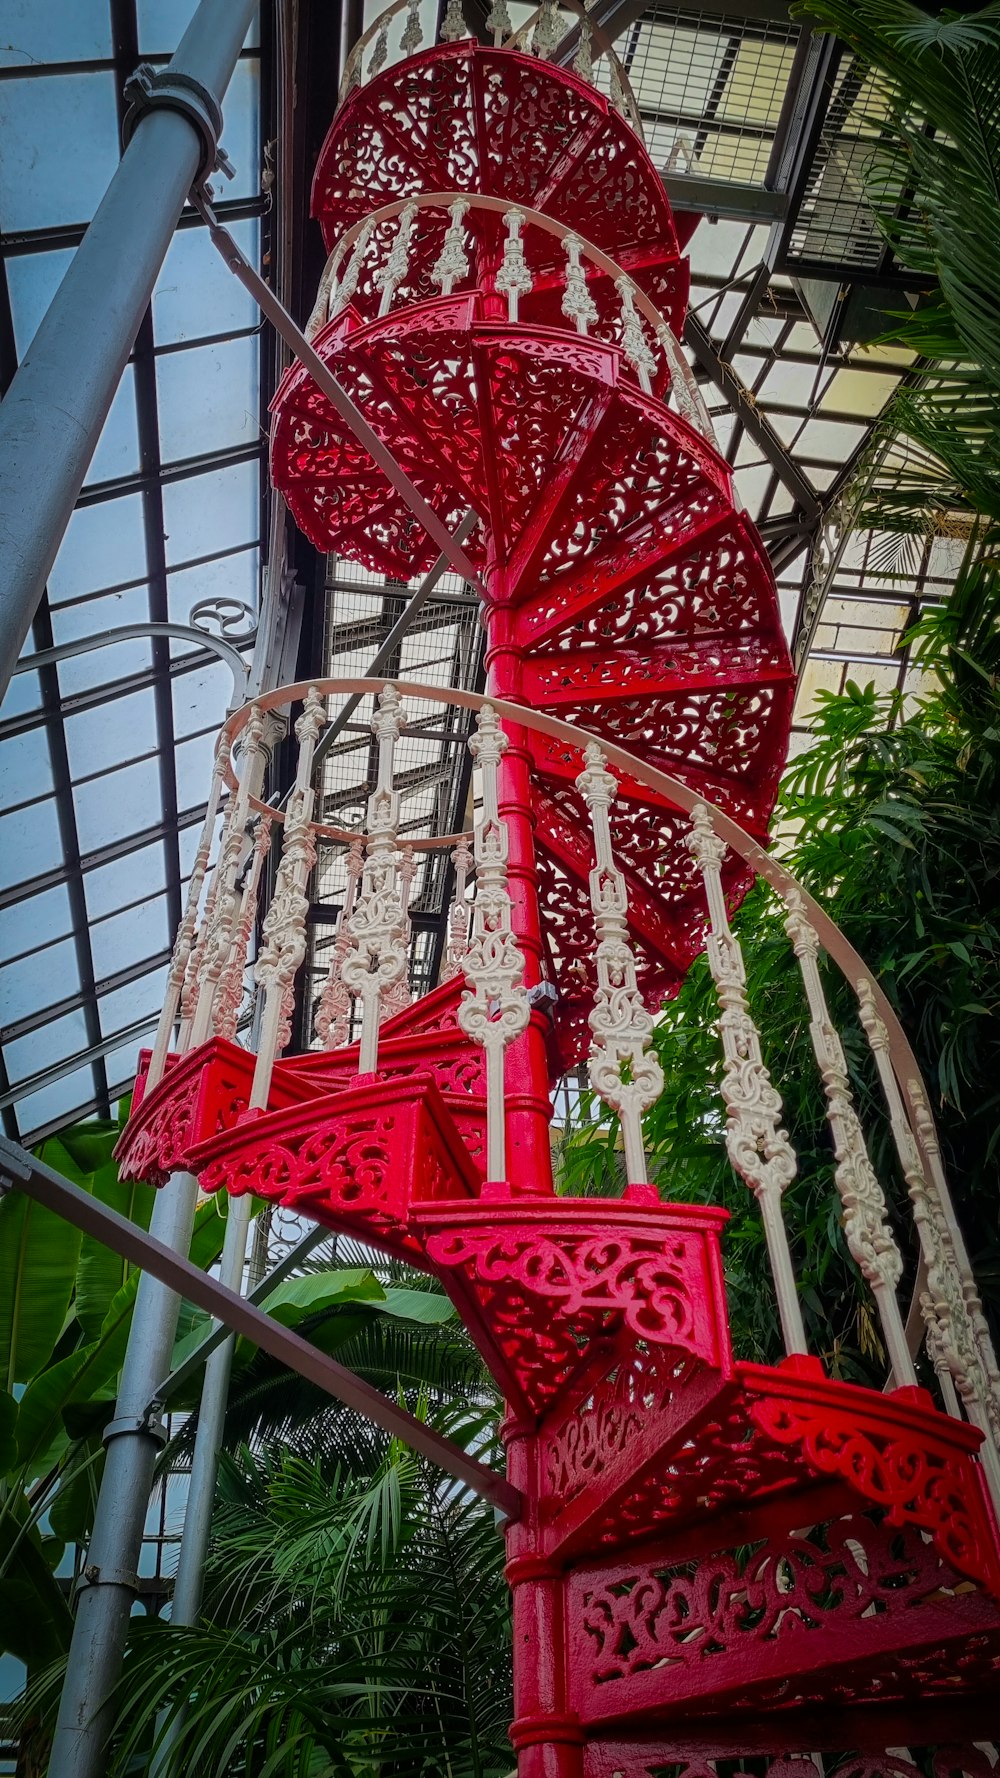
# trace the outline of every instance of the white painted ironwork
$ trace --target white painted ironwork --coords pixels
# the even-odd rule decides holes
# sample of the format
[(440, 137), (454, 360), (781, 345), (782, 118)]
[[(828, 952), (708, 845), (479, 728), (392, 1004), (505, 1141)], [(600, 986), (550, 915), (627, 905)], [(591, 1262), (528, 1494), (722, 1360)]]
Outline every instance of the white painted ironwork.
[(204, 941), (198, 958), (197, 993), (188, 1040), (190, 1047), (196, 1047), (213, 1034), (217, 989), (234, 941), (239, 914), (238, 873), (246, 840), (246, 831), (251, 795), (256, 795), (263, 766), (261, 743), (264, 732), (264, 717), (259, 707), (254, 706), (242, 737), (241, 771), (237, 791), (231, 796), (215, 869), (216, 880), (210, 918), (205, 921)]
[(786, 1351), (803, 1355), (808, 1350), (782, 1212), (782, 1196), (797, 1171), (796, 1157), (781, 1122), (782, 1102), (763, 1062), (759, 1034), (748, 1007), (744, 964), (740, 946), (730, 927), (721, 880), (721, 868), (728, 846), (715, 832), (707, 806), (698, 803), (691, 814), (691, 829), (684, 842), (702, 872), (710, 918), (706, 953), (720, 1003), (719, 1031), (725, 1060), (721, 1092), (726, 1109), (726, 1145), (731, 1164), (748, 1185), (760, 1206)]
[(308, 691), (295, 730), (298, 747), (296, 774), (283, 825), (281, 858), (272, 899), (263, 922), (261, 948), (255, 965), (255, 981), (265, 991), (257, 1060), (249, 1104), (251, 1109), (265, 1108), (275, 1059), (288, 1040), (294, 981), (306, 953), (306, 924), (309, 905), (306, 888), (317, 855), (311, 821), (314, 799), (312, 774), (315, 746), (326, 720), (325, 701), (314, 685)]
[(505, 0), (493, 0), (486, 21), (486, 29), (493, 34), (493, 42), (495, 47), (499, 47), (504, 41), (512, 35), (513, 29), (512, 19)]
[(343, 278), (338, 285), (332, 285), (328, 302), (328, 319), (333, 319), (350, 304), (356, 292), (367, 247), (375, 226), (375, 218), (369, 217), (363, 223), (355, 241), (353, 250)]
[(461, 0), (448, 0), (440, 32), (441, 40), (445, 42), (454, 42), (471, 35), (465, 21)]
[(421, 47), (423, 40), (423, 32), (421, 22), (421, 0), (407, 0), (407, 16), (400, 42), (400, 49), (403, 56), (409, 56)]
[(350, 1035), (352, 995), (343, 978), (343, 964), (352, 944), (349, 923), (364, 865), (364, 843), (360, 838), (350, 842), (346, 864), (346, 881), (343, 905), (340, 910), (329, 968), (315, 1016), (313, 1049), (333, 1050), (347, 1043)]
[(825, 1094), (835, 1160), (834, 1178), (843, 1207), (843, 1226), (850, 1253), (873, 1291), (895, 1386), (916, 1386), (917, 1379), (895, 1293), (903, 1272), (902, 1258), (889, 1224), (885, 1197), (870, 1160), (850, 1090), (846, 1060), (840, 1038), (832, 1025), (818, 968), (819, 938), (808, 917), (802, 896), (794, 889), (784, 897), (788, 912), (783, 922), (799, 964), (810, 1012), (810, 1035)]
[(441, 253), (430, 273), (431, 281), (439, 286), (444, 296), (450, 296), (456, 282), (468, 277), (470, 264), (465, 248), (463, 221), (470, 206), (467, 198), (457, 198), (449, 208), (450, 224), (445, 234)]
[(581, 243), (578, 237), (569, 234), (564, 237), (563, 245), (566, 256), (565, 290), (561, 306), (563, 315), (575, 323), (578, 333), (586, 337), (589, 328), (598, 321), (598, 308), (588, 288), (586, 274), (580, 262)]
[[(199, 908), (231, 749), (228, 735), (222, 730), (216, 744), (212, 780), (203, 824), (192, 870), (188, 883), (184, 912), (176, 934), (168, 974), (164, 1003), (157, 1026), (145, 1087), (150, 1090), (162, 1077), (181, 1003), (189, 966), (195, 947)], [(196, 979), (192, 970), (192, 985)]]
[[(409, 955), (412, 943), (412, 929), (409, 914), (409, 907), (413, 883), (417, 868), (417, 858), (412, 846), (403, 846), (400, 850), (399, 881), (400, 906), (402, 915), (403, 941), (405, 950)], [(393, 985), (387, 990), (384, 1001), (385, 1016), (390, 1016), (404, 1009), (411, 1004), (412, 997), (409, 981), (408, 967)]]
[(415, 203), (408, 203), (400, 213), (397, 229), (384, 267), (377, 271), (374, 278), (375, 285), (382, 292), (379, 313), (379, 317), (388, 314), (396, 290), (405, 280), (409, 266), (410, 242), (418, 208)]
[[(349, 237), (344, 234), (329, 256), (320, 281), (314, 306), (304, 330), (306, 339), (312, 342), (317, 334), (335, 315), (344, 304), (341, 299), (342, 289), (338, 282), (338, 274), (349, 247)], [(356, 287), (360, 261), (359, 257), (351, 294)]]
[(629, 1184), (647, 1184), (648, 1178), (642, 1135), (642, 1116), (663, 1091), (663, 1072), (650, 1046), (653, 1024), (638, 987), (635, 960), (628, 934), (628, 904), (625, 878), (615, 864), (610, 827), (610, 809), (617, 795), (617, 785), (600, 747), (592, 741), (584, 750), (585, 768), (576, 778), (576, 786), (589, 810), (594, 840), (595, 864), (588, 877), (597, 939), (596, 959), (597, 987), (589, 1021), (594, 1038), (588, 1060), (591, 1086), (619, 1117), (625, 1153), (626, 1175)]
[(371, 78), (380, 71), (387, 61), (388, 53), (388, 18), (385, 18), (380, 27), (368, 66), (367, 77)]
[(452, 979), (463, 970), (469, 943), (469, 905), (467, 899), (467, 887), (474, 864), (473, 854), (464, 836), (451, 854), (455, 872), (454, 894), (449, 914), (446, 956), (440, 973), (442, 981)]
[(271, 816), (263, 815), (258, 818), (257, 832), (243, 888), (237, 929), (229, 957), (224, 967), (216, 999), (215, 1031), (217, 1035), (235, 1041), (244, 992), (244, 983), (251, 939), (256, 918), (260, 881), (271, 843), (272, 821)]
[(640, 318), (635, 308), (632, 281), (623, 275), (616, 280), (616, 288), (620, 296), (621, 306), (622, 350), (634, 369), (641, 388), (647, 394), (652, 392), (652, 377), (657, 369), (655, 356), (646, 338)]
[(541, 59), (550, 59), (562, 35), (559, 10), (554, 0), (542, 0), (532, 42), (533, 53)]
[(579, 40), (573, 63), (573, 70), (581, 78), (589, 81), (593, 81), (593, 33), (590, 21), (585, 14), (581, 18), (579, 29)]
[(505, 237), (502, 263), (496, 274), (495, 290), (507, 298), (509, 321), (517, 323), (520, 296), (529, 293), (533, 286), (533, 279), (525, 261), (524, 248), (520, 233), (521, 226), (524, 219), (522, 212), (513, 207), (504, 213)]
[(702, 436), (715, 450), (719, 448), (713, 421), (692, 369), (671, 327), (662, 319), (656, 329), (656, 337), (666, 360), (670, 382), (670, 392), (674, 399), (678, 414)]
[(379, 696), (371, 727), (378, 740), (377, 783), (368, 800), (366, 822), (368, 835), (363, 873), (348, 926), (352, 942), (342, 964), (342, 977), (350, 992), (361, 1001), (360, 1074), (370, 1074), (376, 1071), (381, 1017), (389, 992), (403, 979), (407, 966), (404, 919), (400, 895), (399, 877), (401, 861), (396, 842), (400, 797), (394, 786), (394, 752), (404, 718), (399, 694), (391, 684), (385, 686)]
[(468, 744), (481, 773), (482, 816), (474, 831), (474, 847), (477, 877), (472, 937), (463, 965), (468, 986), (456, 1013), (461, 1030), (485, 1049), (487, 1087), (487, 1180), (503, 1182), (506, 1169), (504, 1058), (507, 1044), (527, 1028), (531, 1007), (523, 984), (524, 960), (512, 929), (507, 873), (509, 838), (498, 808), (498, 766), (508, 744), (493, 708), (487, 701), (479, 709), (476, 729)]

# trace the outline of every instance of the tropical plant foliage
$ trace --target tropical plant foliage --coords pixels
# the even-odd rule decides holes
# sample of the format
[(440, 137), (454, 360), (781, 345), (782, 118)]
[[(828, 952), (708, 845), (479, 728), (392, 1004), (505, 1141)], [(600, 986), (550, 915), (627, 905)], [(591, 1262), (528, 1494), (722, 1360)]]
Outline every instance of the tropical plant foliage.
[(901, 433), (908, 448), (894, 449), (864, 503), (863, 522), (897, 531), (949, 533), (962, 516), (987, 520), (986, 534), (992, 539), (1000, 519), (1000, 307), (996, 300), (995, 269), (1000, 251), (1000, 10), (994, 1), (977, 12), (929, 14), (908, 0), (807, 0), (798, 12), (839, 34), (864, 66), (876, 68), (887, 99), (886, 136), (873, 150), (867, 172), (869, 194), (879, 220), (902, 266), (927, 278), (927, 288), (914, 312), (905, 312), (885, 338), (911, 350), (926, 369), (917, 386), (902, 389), (885, 411), (870, 448), (874, 453)]

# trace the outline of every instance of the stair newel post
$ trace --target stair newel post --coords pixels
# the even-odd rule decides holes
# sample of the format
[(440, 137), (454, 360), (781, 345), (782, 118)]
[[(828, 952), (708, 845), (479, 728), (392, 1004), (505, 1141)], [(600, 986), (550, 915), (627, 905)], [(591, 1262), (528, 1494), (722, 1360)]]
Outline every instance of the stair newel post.
[(224, 728), (217, 739), (211, 786), (195, 859), (188, 885), (184, 912), (175, 937), (163, 1006), (157, 1026), (146, 1082), (146, 1091), (151, 1090), (162, 1077), (181, 1003), (190, 960), (195, 946), (198, 914), (225, 777), (231, 754), (231, 741)]
[(656, 359), (646, 339), (641, 320), (635, 309), (632, 281), (624, 275), (615, 280), (615, 287), (619, 294), (621, 302), (622, 351), (632, 365), (641, 389), (649, 395), (652, 391), (652, 378), (656, 369)]
[(471, 205), (466, 198), (458, 198), (449, 207), (449, 225), (445, 233), (441, 252), (430, 274), (431, 281), (439, 287), (443, 296), (450, 296), (456, 282), (467, 277), (471, 268), (465, 246), (463, 220)]
[(368, 836), (362, 877), (348, 924), (351, 944), (342, 964), (342, 977), (349, 991), (361, 1001), (359, 1075), (374, 1074), (377, 1067), (380, 1023), (383, 1007), (393, 988), (404, 979), (407, 966), (404, 918), (400, 895), (400, 857), (396, 842), (400, 797), (394, 786), (395, 749), (404, 719), (398, 691), (389, 683), (379, 695), (371, 725), (378, 742), (377, 781), (368, 801), (366, 817)]
[(261, 946), (255, 968), (255, 981), (264, 993), (257, 1058), (248, 1107), (250, 1112), (266, 1109), (275, 1059), (288, 1040), (295, 979), (306, 953), (306, 924), (309, 906), (307, 884), (316, 860), (316, 846), (311, 823), (314, 803), (313, 764), (316, 743), (326, 722), (325, 700), (314, 685), (310, 687), (304, 700), (302, 712), (294, 727), (298, 746), (296, 774), (283, 822), (282, 849), (272, 900), (263, 921)]
[(216, 864), (211, 919), (206, 921), (197, 979), (197, 993), (188, 1041), (192, 1049), (204, 1042), (214, 1033), (215, 1005), (218, 986), (232, 947), (239, 915), (237, 880), (245, 843), (250, 800), (259, 790), (264, 767), (264, 758), (261, 746), (266, 720), (256, 704), (251, 710), (242, 735), (242, 766), (237, 788), (231, 798)]
[(374, 281), (376, 288), (382, 292), (378, 314), (383, 318), (389, 311), (396, 291), (405, 280), (409, 267), (410, 243), (419, 205), (411, 202), (406, 204), (400, 213), (396, 232), (384, 267), (375, 274)]
[(541, 1491), (541, 1442), (535, 1421), (509, 1415), (503, 1428), (508, 1480), (521, 1491), (525, 1507), (520, 1517), (507, 1525), (505, 1575), (511, 1590), (513, 1640), (517, 1655), (514, 1665), (514, 1716), (509, 1733), (517, 1755), (517, 1778), (583, 1778), (585, 1733), (578, 1715), (570, 1710), (567, 1683), (569, 1658), (563, 1600), (563, 1576), (559, 1565), (540, 1553), (541, 1536), (535, 1504)]
[(561, 306), (562, 314), (575, 323), (578, 333), (582, 336), (587, 336), (589, 328), (598, 321), (598, 308), (588, 288), (586, 275), (580, 260), (581, 244), (576, 235), (568, 234), (562, 241), (566, 257), (565, 290)]
[(270, 848), (272, 828), (272, 818), (263, 814), (259, 820), (252, 853), (247, 863), (236, 933), (229, 957), (220, 980), (216, 1003), (216, 1034), (231, 1041), (235, 1040), (243, 997), (244, 979), (252, 933), (256, 917), (261, 877)]
[(466, 898), (469, 878), (474, 866), (474, 857), (467, 840), (463, 835), (452, 854), (455, 876), (454, 894), (449, 914), (447, 947), (445, 961), (440, 973), (442, 981), (453, 979), (463, 969), (469, 942), (469, 910)]
[(885, 1196), (870, 1161), (848, 1083), (847, 1066), (841, 1041), (831, 1022), (818, 967), (819, 939), (811, 924), (801, 895), (793, 889), (784, 896), (788, 912), (784, 924), (800, 967), (810, 1014), (810, 1038), (823, 1084), (835, 1160), (834, 1178), (843, 1207), (843, 1226), (849, 1250), (874, 1295), (895, 1387), (916, 1387), (917, 1379), (895, 1293), (903, 1272), (902, 1258), (888, 1222)]
[(509, 833), (500, 811), (498, 765), (509, 744), (491, 705), (482, 704), (469, 746), (481, 773), (482, 817), (475, 830), (474, 842), (477, 882), (473, 913), (473, 932), (464, 967), (468, 988), (456, 1013), (461, 1030), (485, 1049), (487, 1090), (487, 1182), (497, 1185), (507, 1180), (505, 1055), (508, 1044), (528, 1028), (531, 1008), (523, 981), (526, 962), (513, 932), (508, 881)]
[(625, 878), (614, 862), (609, 813), (617, 794), (617, 785), (600, 747), (591, 741), (584, 751), (585, 766), (575, 783), (589, 811), (594, 840), (595, 864), (588, 877), (597, 940), (596, 963), (598, 984), (589, 1022), (594, 1037), (588, 1062), (591, 1086), (619, 1117), (624, 1147), (628, 1185), (649, 1185), (642, 1135), (642, 1116), (663, 1090), (663, 1072), (650, 1046), (653, 1022), (638, 988), (635, 961), (628, 934), (628, 905)]
[(322, 1050), (333, 1050), (347, 1043), (350, 1033), (352, 996), (343, 979), (343, 963), (352, 945), (349, 923), (364, 865), (364, 844), (357, 838), (349, 843), (346, 865), (346, 880), (343, 904), (340, 911), (330, 963), (314, 1022), (315, 1033), (312, 1048)]
[(502, 261), (494, 280), (495, 291), (507, 298), (508, 321), (516, 324), (519, 319), (519, 296), (529, 294), (533, 286), (533, 279), (525, 261), (524, 246), (520, 232), (524, 217), (518, 209), (512, 208), (504, 213), (505, 236)]
[(726, 1147), (733, 1169), (744, 1179), (760, 1206), (786, 1351), (790, 1355), (806, 1355), (808, 1350), (782, 1210), (782, 1196), (798, 1170), (794, 1151), (781, 1122), (782, 1102), (763, 1062), (758, 1031), (749, 1011), (742, 951), (730, 927), (720, 871), (728, 846), (714, 831), (708, 809), (700, 803), (693, 809), (685, 844), (702, 872), (710, 920), (707, 942), (707, 958), (720, 1003), (719, 1031), (724, 1052), (724, 1070), (721, 1091), (727, 1114)]

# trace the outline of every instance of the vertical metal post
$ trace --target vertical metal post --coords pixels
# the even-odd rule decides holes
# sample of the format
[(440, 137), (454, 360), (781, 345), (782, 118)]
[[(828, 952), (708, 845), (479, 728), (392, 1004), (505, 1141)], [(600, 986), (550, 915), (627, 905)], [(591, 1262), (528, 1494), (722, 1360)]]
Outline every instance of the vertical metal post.
[[(206, 157), (205, 131), (191, 115), (164, 102), (143, 114), (86, 234), (0, 408), (0, 697), (6, 689), (88, 468), (183, 205)], [(166, 72), (183, 78), (193, 99), (218, 107), (232, 74), (258, 0), (202, 0)]]

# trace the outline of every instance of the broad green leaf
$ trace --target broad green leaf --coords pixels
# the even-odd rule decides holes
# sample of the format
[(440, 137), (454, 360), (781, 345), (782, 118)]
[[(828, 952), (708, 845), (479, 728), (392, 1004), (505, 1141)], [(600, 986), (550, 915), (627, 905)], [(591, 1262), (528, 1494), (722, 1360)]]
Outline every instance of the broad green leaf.
[(305, 1276), (284, 1281), (267, 1297), (262, 1306), (267, 1313), (286, 1326), (296, 1325), (304, 1316), (315, 1314), (339, 1302), (377, 1301), (381, 1304), (388, 1294), (368, 1268), (312, 1273)]
[(31, 1672), (45, 1666), (67, 1651), (72, 1630), (72, 1616), (62, 1586), (53, 1576), (36, 1529), (25, 1527), (30, 1509), (24, 1496), (9, 1502), (0, 1525), (0, 1649), (23, 1661)]
[[(86, 1338), (93, 1338), (98, 1334), (111, 1302), (126, 1280), (131, 1268), (121, 1256), (94, 1238), (85, 1236), (82, 1241), (77, 1271), (75, 1309)], [(144, 1229), (148, 1228), (155, 1198), (154, 1189), (143, 1183), (119, 1180), (116, 1162), (109, 1160), (89, 1176), (89, 1187), (93, 1196), (106, 1206)]]
[(18, 1403), (7, 1391), (0, 1391), (0, 1476), (6, 1475), (12, 1468), (16, 1460), (17, 1452), (16, 1425), (18, 1414)]
[[(25, 1383), (47, 1363), (61, 1334), (73, 1291), (81, 1239), (79, 1231), (65, 1219), (37, 1204), (24, 1193), (14, 1189), (0, 1201), (0, 1386), (10, 1390), (15, 1383)], [(53, 1145), (45, 1143), (39, 1157), (45, 1161)], [(58, 1167), (57, 1159), (48, 1163)]]
[(449, 1298), (436, 1290), (423, 1290), (392, 1286), (386, 1286), (385, 1301), (376, 1305), (378, 1312), (427, 1325), (441, 1325), (455, 1318), (456, 1310)]

